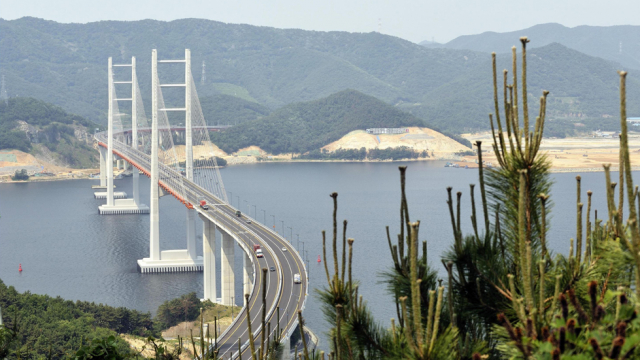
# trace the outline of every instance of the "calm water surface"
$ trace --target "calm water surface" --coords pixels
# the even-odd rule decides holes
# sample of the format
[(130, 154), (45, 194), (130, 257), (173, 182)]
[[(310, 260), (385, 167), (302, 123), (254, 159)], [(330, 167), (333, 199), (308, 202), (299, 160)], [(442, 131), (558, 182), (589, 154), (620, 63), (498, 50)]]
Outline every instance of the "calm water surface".
[[(203, 297), (202, 273), (143, 275), (137, 271), (136, 260), (149, 255), (149, 215), (98, 216), (97, 207), (105, 201), (93, 199), (92, 180), (65, 181), (0, 185), (0, 279), (17, 290), (126, 307), (153, 313), (162, 302), (192, 291)], [(232, 194), (234, 205), (282, 233), (306, 251), (310, 267), (311, 294), (304, 315), (309, 326), (322, 337), (327, 328), (314, 293), (327, 284), (323, 264), (316, 261), (322, 251), (321, 230), (331, 233), (332, 202), (329, 193), (339, 192), (338, 220), (349, 220), (347, 236), (354, 238), (354, 277), (360, 281), (360, 291), (380, 321), (386, 323), (395, 315), (395, 308), (378, 275), (392, 265), (385, 233), (385, 225), (390, 225), (392, 235), (398, 232), (400, 197), (398, 163), (272, 163), (229, 167), (221, 170), (226, 189)], [(421, 240), (427, 240), (431, 265), (441, 270), (440, 257), (451, 245), (452, 239), (445, 187), (450, 186), (464, 194), (462, 212), (464, 232), (471, 231), (468, 193), (469, 183), (477, 183), (477, 171), (447, 168), (440, 162), (412, 162), (408, 164), (407, 188), (411, 220), (421, 220)], [(568, 239), (575, 236), (575, 173), (553, 174), (554, 184), (552, 195), (555, 205), (549, 246), (557, 252), (568, 252)], [(160, 199), (161, 250), (185, 248), (185, 208), (172, 197), (167, 196)], [(604, 173), (581, 174), (585, 200), (588, 188), (594, 191), (593, 207), (605, 212)], [(131, 177), (116, 181), (117, 190), (132, 194)], [(148, 205), (149, 179), (141, 177), (142, 201)], [(236, 276), (237, 302), (241, 303), (241, 276)], [(236, 249), (236, 273), (240, 275), (241, 253)], [(21, 262), (24, 272), (17, 271)], [(202, 249), (199, 235), (199, 254)]]

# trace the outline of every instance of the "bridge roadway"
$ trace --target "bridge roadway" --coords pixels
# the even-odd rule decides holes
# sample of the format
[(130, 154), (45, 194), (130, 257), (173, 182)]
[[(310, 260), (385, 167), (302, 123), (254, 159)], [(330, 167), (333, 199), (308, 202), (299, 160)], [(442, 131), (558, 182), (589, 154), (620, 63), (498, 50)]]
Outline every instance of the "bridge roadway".
[[(267, 227), (249, 218), (244, 213), (240, 218), (235, 215), (236, 210), (204, 189), (184, 177), (160, 162), (159, 166), (160, 178), (164, 184), (163, 188), (173, 190), (173, 195), (187, 204), (198, 204), (200, 199), (205, 199), (210, 206), (209, 210), (204, 210), (197, 206), (193, 206), (196, 210), (234, 238), (247, 251), (255, 269), (253, 286), (248, 303), (248, 310), (254, 335), (256, 349), (258, 350), (261, 336), (262, 302), (262, 277), (261, 268), (275, 267), (277, 271), (268, 271), (266, 279), (267, 285), (266, 307), (267, 315), (266, 323), (271, 325), (271, 336), (276, 333), (278, 321), (282, 332), (289, 333), (297, 324), (297, 311), (303, 309), (308, 291), (308, 283), (303, 260), (291, 244)], [(243, 346), (243, 356), (248, 355), (250, 350), (248, 344), (249, 336), (247, 326), (247, 307), (245, 305), (235, 320), (226, 331), (219, 335), (218, 344), (219, 354), (224, 358), (237, 356), (238, 342)], [(143, 152), (137, 151), (122, 143), (114, 141), (114, 153), (123, 158), (150, 177), (150, 157)], [(257, 258), (252, 250), (254, 244), (259, 244), (263, 248), (264, 258)], [(106, 147), (107, 138), (105, 133), (97, 133), (96, 137), (100, 146)], [(296, 273), (301, 275), (302, 284), (293, 284), (293, 278)], [(183, 192), (180, 183), (176, 180), (176, 174), (180, 176), (185, 188)], [(280, 307), (280, 318), (277, 319), (276, 307)], [(184, 193), (184, 198), (180, 199), (180, 193)], [(241, 297), (244, 304), (244, 293)]]

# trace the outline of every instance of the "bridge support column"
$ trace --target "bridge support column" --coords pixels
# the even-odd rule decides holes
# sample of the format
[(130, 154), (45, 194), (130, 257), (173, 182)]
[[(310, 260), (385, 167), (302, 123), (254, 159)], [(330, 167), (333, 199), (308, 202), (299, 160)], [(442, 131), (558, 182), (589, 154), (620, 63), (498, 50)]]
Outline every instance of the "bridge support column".
[[(140, 204), (139, 177), (139, 170), (136, 168), (132, 166), (133, 186), (133, 200), (136, 204)], [(146, 205), (141, 205), (144, 206)]]
[[(107, 150), (103, 147), (98, 145), (98, 149), (100, 157), (100, 175), (99, 173), (100, 184), (98, 185), (92, 185), (92, 189), (106, 189), (107, 181), (107, 165), (106, 167)], [(106, 190), (104, 193), (104, 198), (106, 198)]]
[(155, 261), (160, 260), (159, 233), (159, 183), (158, 144), (159, 140), (158, 129), (158, 102), (157, 65), (157, 52), (154, 48), (152, 52), (152, 129), (151, 144), (150, 195), (150, 260)]
[(209, 300), (214, 303), (217, 301), (216, 278), (216, 261), (215, 257), (216, 241), (216, 225), (204, 216), (199, 216), (203, 222), (203, 262), (204, 284), (204, 300)]
[(194, 259), (196, 258), (196, 228), (195, 223), (196, 211), (193, 209), (187, 209), (186, 219), (187, 231), (186, 235), (187, 239), (187, 254), (189, 258)]
[(289, 336), (282, 338), (281, 342), (283, 345), (283, 349), (281, 355), (280, 360), (287, 360), (291, 359), (291, 340)]
[[(185, 138), (185, 169), (187, 179), (193, 182), (193, 150), (191, 104), (191, 75), (190, 62), (191, 58), (189, 49), (185, 49)], [(192, 258), (196, 258), (195, 219), (195, 210), (191, 209), (187, 209), (187, 254)]]
[[(136, 58), (132, 56), (132, 76), (131, 74), (132, 82), (132, 116), (131, 147), (137, 151), (138, 149), (138, 136), (137, 113), (137, 81), (136, 62)], [(132, 171), (133, 175), (133, 199), (136, 205), (140, 204), (139, 193), (139, 170), (133, 166), (131, 166)]]
[(108, 102), (109, 100), (108, 109), (108, 137), (106, 165), (107, 167), (107, 206), (114, 206), (113, 189), (113, 100), (113, 87), (112, 58), (109, 56), (108, 63)]
[(235, 243), (231, 235), (225, 232), (222, 232), (221, 261), (221, 297), (223, 305), (235, 305), (235, 294), (234, 257)]
[(251, 260), (246, 252), (243, 252), (243, 285), (244, 283), (243, 290), (243, 294), (250, 294), (252, 286), (253, 270)]
[(106, 188), (106, 151), (107, 150), (102, 147), (98, 147), (100, 155), (100, 186)]

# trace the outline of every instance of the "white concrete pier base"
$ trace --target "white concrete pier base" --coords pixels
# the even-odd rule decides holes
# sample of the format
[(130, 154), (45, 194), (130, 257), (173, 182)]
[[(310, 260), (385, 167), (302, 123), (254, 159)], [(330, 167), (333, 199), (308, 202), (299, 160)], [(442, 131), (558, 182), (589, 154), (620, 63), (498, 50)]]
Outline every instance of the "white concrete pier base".
[(134, 214), (146, 214), (150, 212), (149, 206), (136, 204), (133, 199), (115, 199), (113, 205), (109, 205), (107, 204), (99, 206), (99, 214), (104, 215), (111, 215)]
[(141, 273), (163, 273), (186, 272), (197, 272), (203, 270), (203, 258), (199, 257), (192, 259), (187, 256), (186, 250), (168, 250), (160, 252), (160, 260), (153, 260), (149, 258), (145, 258), (137, 261), (138, 266)]
[(200, 216), (203, 222), (203, 250), (204, 300), (208, 300), (215, 303), (217, 300), (216, 277), (216, 260), (215, 256), (216, 242), (216, 225), (204, 216)]
[[(127, 193), (125, 192), (113, 192), (113, 195), (114, 199), (126, 199), (127, 195)], [(107, 193), (106, 191), (104, 192), (94, 192), (94, 198), (97, 199), (106, 199), (107, 197)]]
[(221, 231), (222, 235), (221, 258), (221, 297), (223, 305), (235, 305), (235, 293), (234, 260), (235, 242), (231, 235)]

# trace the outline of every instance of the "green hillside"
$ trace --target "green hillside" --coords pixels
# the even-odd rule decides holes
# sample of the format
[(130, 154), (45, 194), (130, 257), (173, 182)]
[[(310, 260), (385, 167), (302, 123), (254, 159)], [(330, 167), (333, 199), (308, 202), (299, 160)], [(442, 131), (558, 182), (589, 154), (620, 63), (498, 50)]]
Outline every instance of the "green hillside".
[(303, 153), (317, 149), (339, 139), (346, 134), (354, 130), (379, 127), (426, 126), (422, 120), (401, 111), (375, 98), (353, 90), (346, 90), (322, 99), (309, 102), (298, 103), (283, 107), (270, 115), (260, 120), (248, 121), (223, 132), (212, 135), (212, 141), (227, 153), (235, 152), (241, 148), (255, 145), (272, 154), (291, 153)]
[(511, 46), (515, 45), (518, 38), (523, 35), (536, 40), (530, 44), (531, 48), (544, 46), (555, 42), (589, 55), (615, 61), (628, 68), (640, 69), (640, 44), (637, 40), (640, 36), (640, 26), (623, 25), (619, 26), (579, 26), (571, 28), (555, 23), (536, 25), (530, 28), (504, 33), (486, 32), (481, 34), (461, 36), (440, 46), (451, 49), (462, 49), (478, 51), (489, 53), (493, 51), (500, 52), (508, 52)]
[[(543, 89), (550, 91), (547, 109), (548, 123), (551, 128), (560, 126), (563, 130), (558, 133), (547, 132), (547, 135), (559, 135), (571, 129), (576, 122), (586, 124), (585, 130), (616, 128), (615, 116), (619, 113), (618, 102), (618, 83), (616, 72), (621, 67), (609, 61), (583, 54), (559, 44), (554, 43), (549, 45), (528, 51), (528, 89), (530, 102), (537, 105)], [(470, 71), (456, 73), (455, 79), (424, 96), (419, 104), (403, 103), (399, 107), (404, 110), (424, 119), (429, 119), (438, 126), (449, 131), (467, 131), (487, 128), (488, 114), (494, 112), (490, 56), (487, 56), (486, 61)], [(627, 88), (630, 98), (640, 96), (640, 78), (632, 72), (628, 77)], [(511, 54), (500, 54), (498, 58), (498, 68), (501, 85), (502, 81), (502, 69), (511, 69)], [(640, 104), (630, 102), (628, 107), (629, 115), (640, 114)], [(531, 113), (539, 111), (536, 106), (530, 106)], [(510, 70), (508, 82), (512, 82), (512, 75)]]
[(271, 111), (270, 109), (257, 103), (245, 100), (241, 98), (229, 95), (224, 95), (220, 94), (200, 98), (203, 113), (209, 124), (214, 125), (236, 125), (246, 121), (255, 120), (268, 115)]
[(80, 301), (75, 302), (45, 295), (32, 294), (28, 292), (20, 293), (12, 286), (7, 286), (0, 279), (0, 306), (4, 323), (8, 327), (12, 326), (17, 320), (19, 336), (17, 346), (22, 351), (23, 359), (29, 358), (40, 359), (50, 358), (57, 359), (70, 359), (77, 349), (84, 343), (90, 342), (93, 338), (101, 338), (115, 335), (118, 348), (122, 351), (129, 351), (129, 346), (125, 341), (119, 338), (118, 334), (125, 333), (140, 336), (159, 336), (159, 331), (153, 328), (153, 322), (149, 313), (143, 313), (121, 307), (117, 308), (104, 305)]
[[(160, 59), (175, 59), (184, 57), (184, 47), (191, 49), (193, 67), (205, 117), (209, 124), (236, 124), (265, 117), (270, 111), (290, 104), (316, 100), (347, 89), (352, 89), (377, 98), (426, 121), (429, 125), (453, 133), (488, 129), (487, 114), (492, 111), (491, 69), (488, 49), (503, 53), (508, 51), (523, 32), (508, 34), (509, 39), (492, 42), (477, 51), (426, 47), (397, 38), (376, 33), (319, 32), (227, 24), (206, 20), (188, 19), (165, 22), (148, 20), (128, 22), (106, 21), (84, 24), (64, 24), (32, 18), (8, 21), (0, 19), (0, 73), (5, 75), (9, 94), (37, 97), (99, 123), (104, 123), (106, 108), (106, 60), (111, 55), (116, 63), (130, 61), (131, 56), (137, 56), (141, 92), (148, 110), (150, 91), (150, 53), (157, 47)], [(570, 133), (576, 123), (586, 124), (579, 129), (608, 128), (608, 116), (616, 113), (617, 82), (612, 74), (622, 66), (548, 41), (556, 26), (546, 25), (531, 29), (551, 29), (542, 34), (532, 33), (529, 53), (530, 97), (536, 102), (543, 86), (551, 92), (548, 108), (550, 134)], [(160, 70), (161, 82), (179, 82), (183, 75), (181, 66), (162, 65)], [(168, 89), (164, 96), (168, 105), (181, 106), (184, 94)], [(640, 86), (632, 71), (629, 76), (628, 90), (632, 96), (640, 91)], [(198, 75), (201, 62), (206, 61), (207, 79), (202, 85)], [(500, 55), (500, 69), (510, 66), (509, 54)], [(640, 115), (640, 109), (630, 102), (629, 115)], [(130, 74), (116, 70), (116, 79), (127, 80)], [(627, 29), (632, 33), (635, 27), (614, 27), (621, 31)], [(442, 46), (455, 46), (456, 41)]]
[[(392, 104), (402, 100), (415, 100), (450, 80), (450, 74), (461, 69), (472, 68), (481, 61), (482, 54), (466, 51), (441, 49), (431, 50), (401, 39), (376, 33), (319, 32), (227, 24), (208, 20), (188, 19), (165, 22), (148, 20), (128, 22), (106, 21), (84, 24), (64, 24), (33, 18), (24, 18), (16, 20), (0, 20), (0, 72), (5, 75), (9, 94), (35, 97), (55, 104), (99, 123), (105, 123), (107, 84), (106, 68), (107, 58), (112, 55), (115, 63), (128, 62), (131, 56), (137, 56), (139, 84), (147, 107), (150, 95), (150, 56), (152, 48), (157, 48), (160, 59), (183, 58), (185, 48), (191, 48), (193, 67), (199, 95), (205, 97), (220, 94), (233, 95), (257, 102), (273, 109), (295, 102), (315, 100), (349, 88), (374, 96)], [(181, 67), (163, 65), (160, 70), (162, 82), (180, 79)], [(207, 66), (207, 81), (202, 85), (199, 80), (199, 67), (204, 59)], [(116, 79), (127, 80), (130, 74), (115, 72)], [(164, 97), (168, 103), (181, 100), (168, 95)]]
[(93, 149), (91, 137), (97, 125), (79, 116), (70, 114), (59, 107), (36, 99), (35, 98), (9, 98), (8, 102), (0, 102), (0, 149), (14, 149), (30, 153), (47, 161), (66, 166), (77, 168), (87, 168), (97, 166), (99, 160), (97, 152)]

